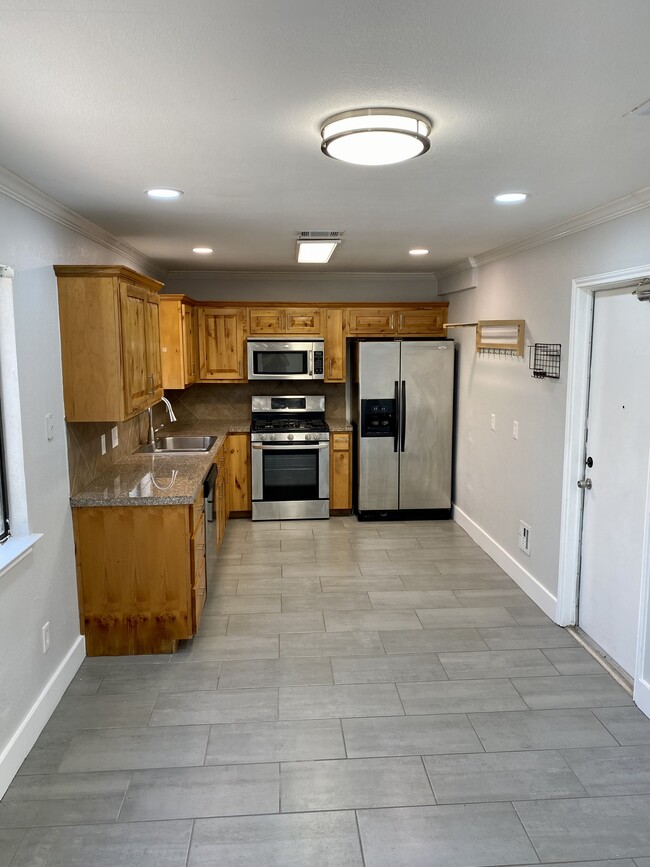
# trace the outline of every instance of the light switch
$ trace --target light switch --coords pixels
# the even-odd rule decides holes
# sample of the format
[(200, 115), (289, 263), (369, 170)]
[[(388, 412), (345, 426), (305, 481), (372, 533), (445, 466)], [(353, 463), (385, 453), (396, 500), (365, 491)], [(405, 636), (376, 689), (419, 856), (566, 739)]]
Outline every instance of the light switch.
[(100, 441), (101, 455), (105, 455), (107, 450), (106, 441), (106, 435), (102, 434), (100, 438)]
[(491, 413), (490, 418), (490, 427), (492, 431), (496, 431), (496, 415), (493, 413)]
[(518, 421), (514, 420), (513, 422), (512, 435), (513, 439), (517, 440), (519, 431)]
[(112, 448), (117, 448), (119, 441), (118, 431), (118, 427), (114, 426), (111, 430), (111, 434)]
[(46, 425), (46, 433), (48, 442), (54, 440), (54, 429), (53, 414), (49, 413), (45, 415)]

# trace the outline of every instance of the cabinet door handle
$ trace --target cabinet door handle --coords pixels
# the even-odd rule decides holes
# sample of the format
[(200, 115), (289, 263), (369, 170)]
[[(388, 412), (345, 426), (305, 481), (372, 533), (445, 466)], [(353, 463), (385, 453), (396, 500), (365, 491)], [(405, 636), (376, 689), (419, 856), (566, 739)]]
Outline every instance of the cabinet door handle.
[(390, 317), (390, 330), (394, 330), (394, 314), (391, 314)]
[(399, 329), (400, 331), (403, 330), (404, 326), (404, 314), (400, 314), (399, 319)]
[(153, 395), (155, 390), (154, 383), (154, 373), (149, 374), (150, 377), (151, 386), (149, 394)]
[(333, 360), (330, 356), (329, 363), (329, 378), (331, 379), (333, 375), (332, 370), (333, 372)]
[(243, 378), (243, 364), (241, 360), (239, 360), (238, 365), (238, 371), (240, 378)]
[(286, 332), (287, 330), (287, 317), (285, 313), (284, 313), (282, 314), (281, 315), (281, 329)]

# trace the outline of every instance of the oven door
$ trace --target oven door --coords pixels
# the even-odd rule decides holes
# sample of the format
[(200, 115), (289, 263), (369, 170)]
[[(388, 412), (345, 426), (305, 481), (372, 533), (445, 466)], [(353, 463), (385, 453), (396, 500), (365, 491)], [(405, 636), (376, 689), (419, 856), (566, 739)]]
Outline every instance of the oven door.
[(286, 341), (254, 341), (248, 340), (248, 380), (282, 380), (323, 378), (323, 374), (314, 374), (314, 342)]
[(252, 520), (275, 520), (299, 518), (329, 518), (329, 442), (315, 442), (295, 444), (251, 443), (252, 463)]

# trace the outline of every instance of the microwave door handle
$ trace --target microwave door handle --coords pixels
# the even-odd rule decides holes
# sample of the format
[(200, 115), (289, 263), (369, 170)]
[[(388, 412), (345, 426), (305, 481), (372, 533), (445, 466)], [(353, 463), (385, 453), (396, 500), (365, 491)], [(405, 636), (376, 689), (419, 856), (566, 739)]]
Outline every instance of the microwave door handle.
[(309, 376), (313, 378), (314, 368), (314, 350), (312, 349), (308, 351), (309, 365), (309, 370), (308, 372)]

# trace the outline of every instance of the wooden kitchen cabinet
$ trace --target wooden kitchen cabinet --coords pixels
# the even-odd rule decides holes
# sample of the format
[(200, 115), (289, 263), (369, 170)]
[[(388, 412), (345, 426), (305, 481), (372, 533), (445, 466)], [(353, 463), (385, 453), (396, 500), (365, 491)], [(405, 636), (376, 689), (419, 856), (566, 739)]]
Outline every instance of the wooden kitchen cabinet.
[(190, 638), (195, 632), (193, 618), (201, 614), (194, 598), (200, 583), (200, 563), (195, 546), (193, 506), (135, 506), (131, 507), (89, 507), (73, 509), (73, 516), (81, 624), (88, 656), (163, 653), (173, 652), (181, 639)]
[(325, 382), (345, 382), (346, 376), (346, 342), (344, 334), (344, 327), (343, 310), (339, 308), (326, 308), (324, 312), (325, 327), (324, 332), (325, 366)]
[(348, 432), (338, 432), (330, 434), (330, 512), (348, 511), (352, 510), (352, 434)]
[(162, 365), (162, 381), (164, 389), (184, 389), (196, 381), (199, 374), (197, 313), (192, 301), (184, 296), (162, 295), (160, 300), (161, 357)]
[(125, 267), (53, 266), (57, 276), (65, 410), (67, 422), (125, 421), (159, 401), (163, 393), (160, 351), (159, 294), (162, 284)]
[(229, 434), (226, 445), (227, 461), (227, 484), (228, 514), (235, 513), (245, 513), (250, 514), (252, 508), (251, 493), (250, 462), (250, 434)]
[(268, 307), (249, 307), (249, 335), (254, 336), (265, 336), (302, 335), (321, 336), (321, 308), (307, 307), (294, 307), (270, 306)]
[(227, 460), (227, 442), (220, 447), (215, 458), (218, 473), (217, 477), (215, 490), (216, 508), (216, 521), (217, 551), (220, 547), (225, 533), (225, 529), (229, 513), (228, 511)]
[(245, 320), (246, 308), (242, 307), (223, 308), (219, 307), (199, 307), (198, 312), (200, 366), (200, 380), (221, 382), (246, 381), (245, 336)]
[(448, 303), (438, 302), (424, 305), (368, 307), (351, 308), (347, 310), (347, 335), (354, 336), (378, 337), (385, 336), (401, 336), (446, 337), (443, 325), (447, 320)]

